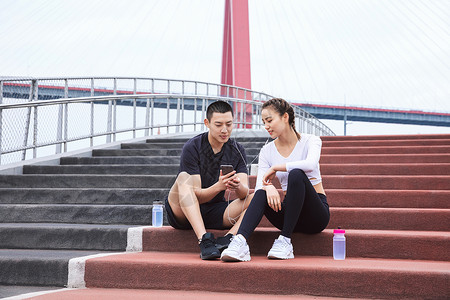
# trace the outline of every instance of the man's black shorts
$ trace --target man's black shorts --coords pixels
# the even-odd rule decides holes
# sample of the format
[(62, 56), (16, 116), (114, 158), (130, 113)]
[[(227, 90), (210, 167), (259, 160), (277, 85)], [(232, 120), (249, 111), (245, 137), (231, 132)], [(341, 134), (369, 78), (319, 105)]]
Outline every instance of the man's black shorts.
[[(200, 204), (200, 209), (204, 224), (206, 229), (226, 229), (223, 225), (223, 216), (226, 209), (229, 203), (225, 200), (221, 202)], [(180, 224), (176, 219), (173, 212), (168, 200), (168, 197), (166, 197), (165, 202), (165, 206), (167, 214), (167, 218), (170, 225), (176, 229), (182, 229), (187, 230), (192, 228), (190, 224)]]

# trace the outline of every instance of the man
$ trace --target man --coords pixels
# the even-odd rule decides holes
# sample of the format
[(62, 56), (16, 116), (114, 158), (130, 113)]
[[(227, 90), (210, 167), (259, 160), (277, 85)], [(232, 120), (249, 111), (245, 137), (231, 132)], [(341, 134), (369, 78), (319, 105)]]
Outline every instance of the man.
[[(223, 101), (216, 101), (207, 107), (207, 117), (204, 122), (209, 131), (194, 137), (185, 143), (182, 150), (179, 173), (175, 182), (170, 191), (165, 203), (169, 224), (176, 229), (193, 229), (198, 239), (201, 252), (200, 257), (205, 260), (219, 258), (221, 250), (225, 249), (230, 242), (232, 236), (236, 233), (243, 215), (243, 211), (248, 207), (248, 181), (245, 150), (241, 145), (230, 139), (233, 126), (233, 112), (231, 106)], [(226, 235), (215, 240), (213, 233), (206, 232), (206, 228), (211, 229), (230, 229)], [(238, 198), (231, 202), (224, 198), (226, 189), (233, 192)], [(227, 174), (222, 174), (220, 165), (232, 165), (234, 170)]]

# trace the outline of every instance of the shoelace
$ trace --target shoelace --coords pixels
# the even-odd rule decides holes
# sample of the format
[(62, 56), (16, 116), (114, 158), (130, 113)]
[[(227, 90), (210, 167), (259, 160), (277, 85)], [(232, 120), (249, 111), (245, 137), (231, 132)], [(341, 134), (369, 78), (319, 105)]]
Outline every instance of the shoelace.
[(231, 240), (230, 244), (228, 248), (234, 249), (237, 250), (243, 245), (243, 241), (240, 240), (234, 237), (232, 237)]
[(290, 245), (287, 242), (277, 239), (274, 242), (273, 247), (277, 247), (286, 248)]
[(206, 240), (202, 240), (202, 242), (205, 247), (206, 248), (210, 247), (214, 245), (214, 242), (210, 239), (204, 239)]

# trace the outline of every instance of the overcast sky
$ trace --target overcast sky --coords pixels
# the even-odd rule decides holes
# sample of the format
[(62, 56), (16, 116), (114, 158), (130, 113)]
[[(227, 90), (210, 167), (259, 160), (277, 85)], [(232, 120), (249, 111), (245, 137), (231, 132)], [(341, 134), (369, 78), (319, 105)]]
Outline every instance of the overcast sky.
[[(301, 102), (395, 108), (450, 112), (450, 0), (277, 0), (249, 0), (252, 83), (252, 89), (288, 99), (294, 102)], [(222, 0), (24, 0), (1, 0), (0, 19), (0, 76), (137, 76), (196, 80), (220, 83), (224, 4)]]

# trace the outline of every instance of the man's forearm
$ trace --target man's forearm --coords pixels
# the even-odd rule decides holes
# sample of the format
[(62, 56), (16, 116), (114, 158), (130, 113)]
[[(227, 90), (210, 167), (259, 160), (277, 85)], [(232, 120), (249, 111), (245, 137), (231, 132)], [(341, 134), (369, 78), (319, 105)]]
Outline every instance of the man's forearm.
[(204, 189), (199, 188), (195, 190), (195, 193), (200, 204), (206, 203), (207, 202), (214, 198), (221, 190), (218, 188), (217, 184), (216, 184)]
[(248, 195), (249, 191), (248, 186), (243, 184), (242, 183), (236, 191), (236, 194), (239, 199), (243, 199)]

